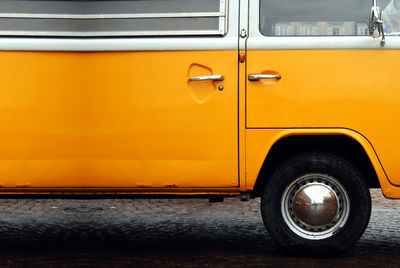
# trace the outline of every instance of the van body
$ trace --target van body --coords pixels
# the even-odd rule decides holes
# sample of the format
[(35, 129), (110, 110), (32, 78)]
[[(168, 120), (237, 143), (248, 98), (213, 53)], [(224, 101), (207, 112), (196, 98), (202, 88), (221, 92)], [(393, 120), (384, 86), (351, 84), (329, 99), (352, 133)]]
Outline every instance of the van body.
[[(399, 66), (395, 64), (400, 56), (400, 0), (389, 0), (380, 2), (359, 0), (343, 1), (245, 0), (89, 1), (49, 1), (0, 1), (0, 194), (88, 194), (177, 195), (262, 197), (261, 208), (264, 222), (274, 239), (281, 245), (295, 251), (325, 254), (347, 249), (363, 234), (369, 220), (371, 204), (368, 188), (380, 187), (387, 198), (400, 198), (400, 174), (398, 133), (400, 106)], [(379, 27), (377, 38), (369, 37), (375, 26)]]

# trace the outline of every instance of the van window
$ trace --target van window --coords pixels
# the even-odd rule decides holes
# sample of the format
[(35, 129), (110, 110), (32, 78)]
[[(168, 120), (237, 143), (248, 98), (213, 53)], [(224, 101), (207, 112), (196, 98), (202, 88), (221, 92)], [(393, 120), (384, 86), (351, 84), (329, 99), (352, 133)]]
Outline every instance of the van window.
[(382, 11), (382, 18), (384, 22), (384, 29), (385, 33), (391, 34), (400, 34), (400, 0), (392, 0), (390, 1), (386, 1), (387, 5), (383, 6), (379, 1), (379, 5), (381, 5)]
[(260, 31), (263, 35), (270, 36), (340, 36), (363, 35), (368, 35), (368, 23), (371, 7), (371, 1), (365, 0), (300, 0), (260, 0)]
[(67, 1), (47, 0), (16, 0), (12, 1), (0, 1), (0, 35), (37, 36), (133, 36), (172, 35), (225, 35), (225, 23), (226, 12), (225, 0), (121, 0), (83, 1), (71, 0)]

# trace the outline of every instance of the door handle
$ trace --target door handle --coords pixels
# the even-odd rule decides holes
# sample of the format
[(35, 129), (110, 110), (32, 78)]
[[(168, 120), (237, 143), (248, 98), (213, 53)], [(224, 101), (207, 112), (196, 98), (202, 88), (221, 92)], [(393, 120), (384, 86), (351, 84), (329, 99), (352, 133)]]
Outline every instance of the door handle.
[(214, 81), (222, 81), (224, 80), (224, 76), (222, 75), (210, 75), (208, 76), (199, 76), (190, 78), (189, 81), (205, 81), (209, 80)]
[(281, 76), (280, 75), (264, 74), (250, 74), (248, 78), (250, 82), (251, 81), (259, 81), (261, 79), (277, 79), (277, 80), (281, 79)]

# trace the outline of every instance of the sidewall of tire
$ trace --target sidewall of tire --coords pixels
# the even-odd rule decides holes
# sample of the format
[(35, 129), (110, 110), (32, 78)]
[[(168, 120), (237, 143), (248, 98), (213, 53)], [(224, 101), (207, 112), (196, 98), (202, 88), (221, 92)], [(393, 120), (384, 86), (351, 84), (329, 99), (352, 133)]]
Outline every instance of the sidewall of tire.
[[(368, 224), (371, 210), (371, 202), (369, 190), (364, 179), (358, 170), (348, 162), (338, 156), (322, 153), (307, 153), (295, 157), (289, 160), (279, 167), (267, 184), (262, 198), (261, 207), (262, 215), (264, 223), (274, 240), (284, 247), (296, 253), (331, 255), (349, 249), (362, 236)], [(334, 178), (343, 186), (349, 197), (350, 205), (350, 213), (345, 225), (332, 236), (328, 238), (319, 240), (312, 240), (303, 238), (294, 233), (285, 222), (282, 216), (281, 207), (281, 201), (283, 193), (287, 186), (296, 179), (306, 174), (319, 173), (328, 175)]]

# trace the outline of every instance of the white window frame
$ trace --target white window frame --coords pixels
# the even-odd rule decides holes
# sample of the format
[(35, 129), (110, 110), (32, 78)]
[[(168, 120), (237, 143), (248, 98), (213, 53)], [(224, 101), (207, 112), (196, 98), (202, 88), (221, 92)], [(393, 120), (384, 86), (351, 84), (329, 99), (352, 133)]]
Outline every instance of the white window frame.
[(200, 19), (213, 18), (218, 19), (218, 28), (214, 29), (184, 30), (158, 30), (144, 31), (138, 30), (126, 31), (82, 31), (78, 30), (64, 31), (50, 31), (26, 30), (0, 29), (0, 36), (42, 36), (46, 37), (51, 36), (74, 37), (91, 37), (114, 36), (176, 36), (187, 35), (191, 36), (200, 35), (217, 35), (224, 36), (227, 32), (227, 22), (228, 0), (219, 0), (220, 4), (220, 10), (216, 12), (192, 12), (170, 13), (153, 13), (99, 14), (64, 14), (32, 13), (5, 13), (0, 11), (0, 20), (14, 19), (30, 21), (51, 20), (79, 21), (84, 25), (86, 21), (101, 20), (121, 20), (160, 19), (172, 19), (176, 18), (181, 19)]

